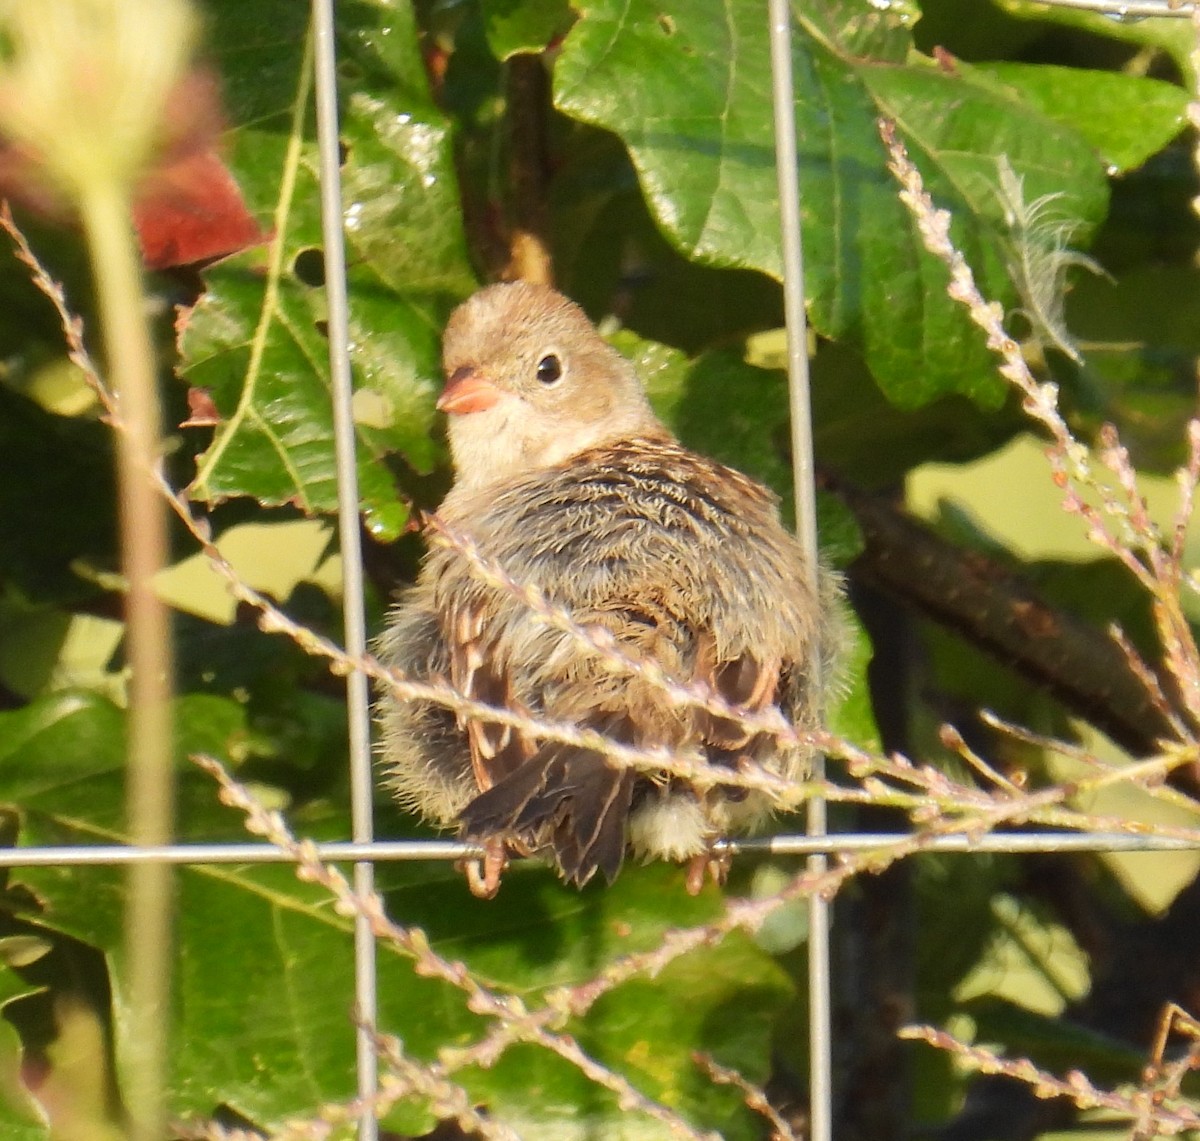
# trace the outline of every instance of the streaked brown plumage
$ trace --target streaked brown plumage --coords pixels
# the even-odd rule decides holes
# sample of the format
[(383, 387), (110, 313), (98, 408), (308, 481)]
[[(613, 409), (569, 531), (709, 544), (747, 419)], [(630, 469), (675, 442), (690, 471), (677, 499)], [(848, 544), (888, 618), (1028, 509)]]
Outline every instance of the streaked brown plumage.
[[(579, 308), (548, 288), (516, 283), (486, 288), (455, 310), (446, 330), (443, 361), (448, 384), (438, 405), (448, 411), (456, 480), (438, 515), (516, 580), (570, 611), (580, 625), (607, 629), (633, 656), (656, 659), (673, 678), (701, 682), (747, 712), (777, 705), (800, 726), (812, 725), (818, 700), (807, 666), (813, 644), (828, 659), (836, 639), (830, 598), (814, 599), (806, 586), (802, 551), (778, 520), (775, 497), (758, 483), (678, 445), (651, 413), (631, 365), (600, 338)], [(692, 861), (702, 871), (712, 839), (760, 824), (771, 812), (765, 795), (723, 785), (699, 792), (678, 780), (625, 771), (596, 752), (537, 739), (493, 722), (460, 721), (442, 706), (398, 701), (383, 693), (380, 708), (386, 781), (401, 801), (433, 821), (490, 844), (491, 855), (477, 891), (495, 891), (504, 849), (550, 855), (567, 881), (582, 885), (598, 870), (612, 880), (629, 847), (640, 856)], [(802, 776), (807, 757), (698, 707), (679, 708), (645, 677), (618, 670), (567, 633), (549, 626), (510, 592), (485, 582), (453, 546), (437, 543), (427, 556), (417, 584), (402, 596), (379, 643), (380, 658), (416, 678), (442, 678), (476, 701), (595, 729), (626, 745), (700, 751), (712, 765), (734, 767), (747, 756), (790, 778)]]

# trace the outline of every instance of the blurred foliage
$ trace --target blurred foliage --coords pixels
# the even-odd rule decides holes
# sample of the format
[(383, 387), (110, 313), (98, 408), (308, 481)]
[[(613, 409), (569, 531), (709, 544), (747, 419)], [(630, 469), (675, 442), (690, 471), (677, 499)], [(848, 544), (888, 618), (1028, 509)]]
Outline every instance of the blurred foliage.
[[(448, 460), (435, 411), (439, 331), (451, 308), (505, 262), (513, 229), (534, 227), (551, 255), (557, 278), (637, 363), (658, 411), (683, 440), (768, 482), (787, 500), (791, 466), (787, 387), (777, 352), (782, 300), (767, 31), (761, 3), (499, 0), (345, 0), (337, 5), (341, 130), (358, 462), (375, 619), (420, 552), (406, 528), (415, 508), (433, 507), (449, 482)], [(793, 39), (818, 465), (840, 481), (893, 494), (919, 466), (992, 454), (1024, 429), (977, 331), (945, 293), (946, 270), (925, 253), (886, 169), (874, 119), (893, 117), (988, 294), (1004, 305), (1083, 436), (1113, 420), (1147, 471), (1172, 470), (1195, 402), (1197, 222), (1187, 205), (1197, 183), (1184, 140), (1187, 21), (1123, 23), (1012, 0), (925, 0), (925, 4), (816, 0), (796, 6)], [(207, 53), (224, 86), (224, 158), (271, 242), (199, 269), (154, 278), (166, 398), (182, 424), (188, 397), (210, 402), (219, 423), (176, 429), (167, 463), (219, 532), (247, 521), (262, 527), (333, 511), (336, 495), (307, 6), (292, 0), (206, 0)], [(68, 372), (56, 319), (14, 259), (0, 260), (0, 645), (0, 703), (0, 790), (9, 844), (99, 843), (123, 838), (121, 654), (93, 664), (89, 690), (64, 660), (73, 621), (120, 619), (108, 433)], [(204, 1116), (225, 1105), (266, 1127), (352, 1093), (351, 925), (286, 868), (181, 868), (171, 1111)], [(229, 627), (178, 617), (180, 836), (239, 840), (242, 828), (184, 757), (200, 749), (222, 758), (311, 836), (347, 833), (341, 686), (296, 647), (240, 618)], [(620, 986), (569, 1032), (648, 1095), (732, 1139), (761, 1135), (754, 1117), (694, 1067), (695, 1048), (763, 1083), (779, 1060), (802, 1069), (803, 962), (772, 933), (759, 944), (741, 936), (691, 953), (661, 975)], [(716, 888), (690, 899), (676, 867), (627, 868), (613, 889), (566, 890), (542, 869), (516, 871), (494, 903), (472, 899), (456, 870), (433, 864), (380, 869), (391, 915), (426, 929), (435, 948), (528, 1000), (721, 912)], [(0, 941), (0, 1084), (5, 1137), (43, 1136), (17, 1083), (19, 1030), (27, 1061), (80, 1023), (67, 1016), (81, 996), (102, 1019), (96, 1067), (117, 1081), (113, 1028), (122, 1026), (121, 874), (113, 869), (26, 868), (6, 877)], [(973, 1018), (981, 1034), (1044, 1060), (1127, 1076), (1129, 1048), (992, 995), (962, 999), (958, 988), (1005, 936), (996, 901), (1023, 890), (1013, 861), (955, 857), (916, 862), (914, 996), (923, 1019)], [(559, 1059), (524, 1046), (461, 1080), (491, 1114), (531, 1138), (662, 1136)], [(937, 720), (985, 705), (1042, 731), (1070, 729), (1053, 701), (951, 634), (923, 629), (905, 701), (916, 755), (952, 763), (935, 742)], [(1003, 157), (1029, 203), (1052, 197), (1062, 240), (1095, 256), (1105, 273), (1067, 278), (1066, 319), (1082, 360), (1036, 344), (1011, 267), (1033, 238), (1014, 229), (1000, 192)], [(1100, 625), (1119, 619), (1142, 641), (1146, 609), (1111, 565), (1026, 564), (950, 511), (938, 526), (960, 549), (997, 555), (1038, 582), (1048, 598)], [(458, 991), (416, 976), (407, 960), (381, 953), (382, 1022), (419, 1059), (475, 1039), (485, 1026)], [(91, 307), (76, 233), (23, 217), (38, 249), (85, 318)], [(941, 1059), (918, 1061), (912, 1103), (928, 1118), (952, 1113), (964, 1087)], [(869, 647), (861, 634), (837, 728), (868, 745), (877, 740), (865, 678)], [(291, 613), (336, 638), (335, 601), (303, 583), (285, 602)], [(843, 509), (822, 505), (830, 559), (844, 565), (860, 545)], [(56, 946), (41, 966), (4, 953), (5, 940), (37, 936)], [(421, 833), (380, 797), (381, 836)], [(431, 1125), (422, 1108), (406, 1107), (389, 1124), (415, 1133)], [(514, 74), (543, 76), (542, 103), (516, 93)], [(1034, 749), (1003, 762), (1038, 766)], [(739, 864), (730, 891), (750, 890)], [(1122, 890), (1104, 879), (1107, 908)]]

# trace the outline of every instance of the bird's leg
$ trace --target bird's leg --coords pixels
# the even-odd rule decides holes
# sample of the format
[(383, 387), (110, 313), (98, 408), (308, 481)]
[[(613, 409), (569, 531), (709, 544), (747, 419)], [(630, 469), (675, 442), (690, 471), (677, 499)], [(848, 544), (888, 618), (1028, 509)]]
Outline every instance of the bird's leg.
[(508, 858), (506, 847), (503, 838), (493, 837), (483, 842), (484, 852), (483, 858), (464, 861), (464, 868), (470, 890), (475, 897), (488, 899), (493, 898), (498, 892), (501, 877), (507, 866)]
[(706, 879), (710, 876), (715, 886), (722, 887), (726, 881), (731, 867), (732, 857), (728, 850), (715, 850), (711, 845), (707, 850), (692, 857), (687, 865), (686, 888), (689, 895), (698, 895), (704, 886)]

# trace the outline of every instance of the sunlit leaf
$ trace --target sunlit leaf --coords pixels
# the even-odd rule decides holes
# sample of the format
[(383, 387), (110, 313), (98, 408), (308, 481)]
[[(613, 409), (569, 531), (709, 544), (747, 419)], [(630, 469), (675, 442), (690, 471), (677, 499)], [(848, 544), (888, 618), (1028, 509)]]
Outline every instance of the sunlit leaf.
[[(227, 109), (233, 123), (229, 161), (253, 209), (274, 228), (274, 243), (221, 263), (206, 273), (207, 291), (182, 324), (182, 371), (191, 386), (205, 390), (222, 418), (211, 445), (198, 462), (192, 494), (210, 501), (247, 494), (269, 504), (293, 503), (308, 512), (331, 512), (337, 503), (316, 150), (311, 108), (311, 51), (307, 10), (279, 0), (250, 9), (230, 1), (212, 4), (212, 40), (227, 88)], [(343, 187), (350, 280), (352, 361), (355, 371), (359, 485), (367, 524), (380, 539), (398, 535), (408, 512), (381, 457), (396, 451), (417, 471), (428, 471), (441, 452), (431, 438), (439, 327), (449, 304), (474, 285), (464, 249), (446, 119), (431, 103), (410, 17), (402, 6), (371, 0), (340, 12), (338, 55), (346, 84), (342, 102)]]
[[(890, 401), (910, 408), (952, 391), (995, 405), (1002, 393), (976, 329), (945, 293), (946, 275), (924, 252), (884, 165), (875, 122), (882, 115), (897, 121), (939, 204), (954, 212), (959, 239), (990, 294), (1012, 303), (999, 236), (1004, 217), (997, 193), (1000, 154), (1025, 180), (1029, 196), (1059, 193), (1081, 236), (1101, 218), (1106, 200), (1102, 166), (1081, 135), (1053, 120), (1017, 90), (974, 81), (968, 72), (944, 73), (925, 60), (908, 61), (904, 15), (827, 2), (800, 8), (792, 36), (805, 251), (805, 282), (812, 320), (820, 333), (862, 344), (871, 369)], [(618, 133), (628, 148), (645, 194), (660, 226), (682, 251), (702, 262), (782, 276), (766, 26), (760, 7), (745, 0), (708, 12), (695, 11), (664, 18), (649, 0), (630, 5), (590, 4), (566, 39), (555, 73), (556, 102), (566, 113)]]

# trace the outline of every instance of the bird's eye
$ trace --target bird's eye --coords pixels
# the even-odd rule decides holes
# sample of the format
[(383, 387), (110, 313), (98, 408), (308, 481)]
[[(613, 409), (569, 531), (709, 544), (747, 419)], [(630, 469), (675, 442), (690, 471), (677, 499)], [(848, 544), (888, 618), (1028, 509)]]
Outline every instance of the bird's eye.
[(543, 385), (549, 387), (558, 383), (564, 375), (564, 369), (559, 356), (555, 353), (547, 353), (538, 362), (536, 372), (537, 380)]

